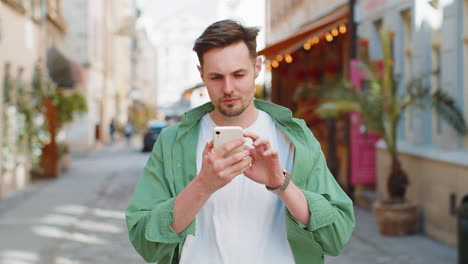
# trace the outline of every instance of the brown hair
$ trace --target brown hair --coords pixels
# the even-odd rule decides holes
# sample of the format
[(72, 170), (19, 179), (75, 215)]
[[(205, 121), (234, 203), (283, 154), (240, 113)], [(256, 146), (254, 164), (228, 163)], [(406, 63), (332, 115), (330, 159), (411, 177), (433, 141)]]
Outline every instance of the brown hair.
[(214, 48), (225, 47), (238, 42), (242, 41), (246, 44), (252, 59), (257, 58), (256, 45), (256, 38), (260, 29), (256, 27), (245, 27), (237, 21), (231, 20), (223, 20), (214, 23), (207, 27), (203, 33), (196, 39), (193, 49), (197, 54), (200, 64), (203, 64), (203, 54), (209, 50)]

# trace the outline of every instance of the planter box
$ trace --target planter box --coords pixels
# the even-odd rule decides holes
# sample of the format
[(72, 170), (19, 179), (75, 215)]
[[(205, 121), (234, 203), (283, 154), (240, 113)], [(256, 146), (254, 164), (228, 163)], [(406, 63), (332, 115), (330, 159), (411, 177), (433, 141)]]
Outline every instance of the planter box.
[(408, 202), (402, 203), (388, 204), (377, 202), (374, 206), (378, 228), (381, 235), (390, 236), (402, 236), (411, 234), (419, 231), (420, 224), (419, 217), (419, 212), (418, 208), (415, 203)]

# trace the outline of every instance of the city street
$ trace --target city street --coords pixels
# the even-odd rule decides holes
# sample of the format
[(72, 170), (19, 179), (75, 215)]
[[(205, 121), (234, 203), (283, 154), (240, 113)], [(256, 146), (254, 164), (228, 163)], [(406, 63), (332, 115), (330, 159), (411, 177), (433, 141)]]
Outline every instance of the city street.
[[(124, 212), (139, 176), (149, 154), (142, 154), (137, 147), (129, 147), (121, 142), (115, 145), (101, 148), (90, 154), (73, 157), (71, 170), (60, 178), (31, 185), (11, 197), (0, 201), (0, 264), (69, 264), (144, 263), (129, 243), (124, 218)], [(356, 209), (357, 227), (350, 243), (340, 257), (327, 257), (327, 263), (332, 264), (381, 264), (385, 263), (422, 264), (456, 263), (456, 249), (418, 234), (402, 238), (385, 238), (377, 235), (373, 215), (360, 209)]]

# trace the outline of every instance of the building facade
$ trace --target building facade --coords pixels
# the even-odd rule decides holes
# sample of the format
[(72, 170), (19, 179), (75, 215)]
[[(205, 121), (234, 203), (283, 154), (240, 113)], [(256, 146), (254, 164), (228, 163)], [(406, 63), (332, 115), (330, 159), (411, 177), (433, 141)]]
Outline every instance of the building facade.
[[(370, 58), (377, 61), (382, 58), (379, 30), (384, 26), (394, 32), (393, 40), (394, 74), (401, 76), (402, 84), (427, 72), (435, 71), (432, 77), (427, 78), (426, 85), (430, 85), (433, 91), (442, 90), (454, 98), (456, 104), (464, 113), (465, 120), (468, 116), (468, 7), (468, 0), (450, 1), (388, 0), (384, 1), (370, 0), (358, 0), (355, 7), (359, 38), (368, 39)], [(429, 107), (425, 109), (410, 108), (406, 110), (398, 132), (398, 142), (403, 169), (407, 172), (410, 184), (407, 193), (407, 199), (416, 202), (420, 207), (423, 219), (423, 231), (434, 238), (452, 245), (457, 245), (457, 221), (456, 210), (468, 189), (468, 136), (459, 135)], [(377, 193), (380, 200), (388, 197), (385, 186), (390, 166), (390, 158), (383, 145), (379, 145), (377, 160)]]
[(88, 113), (82, 116), (67, 128), (66, 133), (67, 140), (73, 151), (84, 152), (91, 150), (98, 142), (106, 143), (110, 142), (109, 127), (112, 120), (122, 126), (128, 119), (129, 98), (131, 77), (131, 41), (134, 36), (134, 30), (136, 19), (136, 9), (133, 1), (128, 0), (110, 1), (92, 1), (70, 0), (63, 3), (63, 10), (67, 22), (70, 26), (66, 39), (67, 53), (83, 67), (83, 83), (82, 88), (87, 97)]
[[(0, 132), (0, 141), (2, 150), (0, 156), (0, 198), (24, 187), (30, 181), (31, 155), (27, 150), (23, 136), (18, 136), (26, 131), (24, 117), (19, 114), (19, 106), (22, 94), (28, 89), (33, 89), (29, 86), (36, 64), (44, 68), (50, 65), (50, 53), (53, 49), (54, 54), (63, 54), (63, 45), (66, 28), (61, 10), (61, 0), (55, 0), (42, 1), (36, 0), (23, 1), (19, 0), (1, 0), (0, 5), (0, 72), (2, 77), (1, 92), (2, 98), (0, 105), (2, 128)], [(47, 70), (54, 71), (53, 67)]]
[(189, 10), (182, 10), (178, 16), (170, 17), (163, 22), (154, 25), (154, 41), (156, 49), (156, 60), (157, 104), (161, 106), (173, 104), (179, 100), (184, 90), (192, 86), (200, 81), (200, 76), (196, 66), (198, 63), (197, 55), (192, 50), (195, 39), (199, 36), (205, 27), (209, 24), (210, 20), (198, 16)]
[(341, 0), (321, 1), (290, 0), (286, 1), (278, 0), (267, 0), (266, 5), (266, 48), (260, 51), (259, 54), (265, 56), (265, 64), (269, 73), (266, 78), (270, 83), (270, 95), (271, 101), (289, 108), (295, 116), (304, 119), (309, 127), (321, 144), (322, 150), (327, 158), (328, 166), (337, 180), (346, 191), (350, 190), (348, 170), (348, 146), (347, 133), (348, 121), (346, 117), (341, 119), (333, 120), (325, 120), (318, 117), (314, 111), (320, 100), (318, 93), (342, 79), (347, 79), (349, 71), (349, 34), (348, 30), (349, 10), (348, 1)]
[(150, 108), (156, 110), (157, 105), (156, 82), (156, 70), (155, 66), (156, 62), (156, 51), (154, 46), (150, 39), (147, 30), (142, 27), (136, 30), (136, 48), (134, 56), (135, 56), (135, 70), (134, 74), (135, 76), (134, 85), (137, 90), (136, 93), (136, 98)]

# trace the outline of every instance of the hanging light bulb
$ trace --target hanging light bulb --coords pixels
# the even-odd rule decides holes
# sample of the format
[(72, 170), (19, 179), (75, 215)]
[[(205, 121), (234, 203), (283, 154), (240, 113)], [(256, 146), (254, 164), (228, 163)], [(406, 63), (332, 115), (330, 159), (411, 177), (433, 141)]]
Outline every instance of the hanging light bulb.
[(339, 35), (339, 32), (337, 28), (334, 28), (331, 30), (331, 34), (336, 37), (337, 36)]
[(326, 33), (326, 36), (325, 37), (328, 42), (329, 42), (333, 41), (333, 37), (330, 33)]
[(277, 60), (275, 61), (281, 62), (283, 59), (283, 55), (279, 54), (280, 55), (277, 55), (275, 59)]
[(345, 24), (342, 24), (341, 26), (340, 24), (339, 31), (342, 35), (343, 34), (347, 32), (347, 28)]
[(313, 37), (312, 42), (313, 40), (313, 44), (318, 44), (320, 40), (318, 36), (314, 36), (316, 37)]
[(310, 45), (307, 41), (305, 44), (304, 42), (303, 48), (306, 50), (310, 50), (311, 48), (311, 43)]
[(274, 69), (275, 68), (279, 67), (279, 62), (275, 60), (274, 59), (271, 63), (271, 65)]
[(286, 63), (291, 63), (293, 61), (293, 57), (289, 54), (287, 54), (286, 53), (285, 58)]

